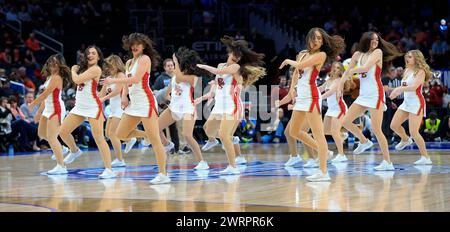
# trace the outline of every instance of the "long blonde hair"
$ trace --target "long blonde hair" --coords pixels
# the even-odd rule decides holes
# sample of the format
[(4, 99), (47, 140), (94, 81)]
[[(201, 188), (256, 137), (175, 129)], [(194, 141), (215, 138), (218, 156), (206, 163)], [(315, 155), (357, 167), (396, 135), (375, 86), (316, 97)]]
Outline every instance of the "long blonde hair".
[(121, 58), (117, 55), (115, 55), (113, 54), (106, 58), (104, 63), (107, 67), (108, 71), (108, 75), (112, 75), (111, 70), (110, 68), (112, 67), (116, 69), (116, 74), (120, 72), (125, 73), (125, 66)]
[(419, 70), (423, 70), (425, 73), (425, 79), (424, 81), (425, 83), (429, 81), (432, 76), (432, 74), (431, 70), (429, 66), (426, 62), (426, 60), (421, 51), (419, 50), (411, 50), (407, 52), (405, 56), (405, 64), (406, 62), (406, 56), (409, 53), (413, 56), (415, 61), (415, 65), (414, 70), (415, 68), (415, 73), (416, 75)]
[[(338, 79), (342, 78), (343, 74), (345, 71), (345, 69), (343, 63), (336, 61), (332, 63), (331, 68), (330, 74), (333, 74), (328, 76), (331, 78), (328, 81), (330, 82), (335, 80)], [(351, 87), (351, 80), (346, 80), (344, 83), (344, 91), (349, 91)], [(336, 74), (332, 73), (333, 72), (333, 68), (335, 65), (339, 65), (340, 69), (340, 72)]]
[[(329, 76), (330, 78), (329, 80), (331, 81), (339, 78), (342, 77), (343, 74), (345, 70), (344, 69), (344, 65), (340, 62), (335, 61), (335, 62), (332, 63), (330, 72)], [(334, 67), (335, 65), (339, 65), (340, 69), (340, 72), (338, 74), (334, 74), (333, 71), (334, 71)]]

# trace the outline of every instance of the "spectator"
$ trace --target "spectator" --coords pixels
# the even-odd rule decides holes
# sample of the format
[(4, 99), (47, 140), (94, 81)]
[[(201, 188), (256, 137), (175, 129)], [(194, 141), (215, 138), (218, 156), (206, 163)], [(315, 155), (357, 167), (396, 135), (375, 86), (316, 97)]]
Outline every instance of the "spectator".
[(445, 91), (439, 80), (434, 79), (436, 80), (431, 81), (431, 86), (429, 92), (429, 101), (430, 107), (439, 108), (441, 108), (443, 105), (443, 99)]
[(31, 68), (34, 69), (36, 65), (36, 60), (33, 53), (30, 49), (27, 49), (25, 53), (24, 62), (24, 63), (27, 68)]
[[(169, 101), (164, 97), (168, 87), (171, 80), (174, 75), (175, 68), (173, 60), (169, 58), (163, 61), (163, 67), (165, 71), (156, 78), (155, 82), (152, 87), (152, 89), (157, 99), (158, 105), (159, 105), (158, 110), (160, 112), (167, 108)], [(175, 151), (179, 151), (180, 146), (180, 142), (177, 125), (179, 123), (175, 123), (169, 126), (170, 137), (172, 142), (174, 143), (174, 147)]]
[(36, 38), (35, 40), (35, 35), (34, 33), (30, 33), (29, 38), (25, 41), (25, 45), (29, 48), (34, 52), (41, 50), (40, 43)]
[(28, 23), (32, 21), (32, 19), (29, 13), (28, 13), (26, 5), (22, 5), (21, 8), (20, 12), (18, 14), (18, 19), (19, 19), (24, 22)]
[(5, 97), (0, 97), (0, 152), (6, 152), (8, 148), (9, 142), (10, 144), (11, 139), (10, 135), (12, 131), (11, 126), (13, 116), (10, 110), (9, 111), (10, 105), (9, 107), (8, 99)]
[(243, 120), (241, 122), (241, 136), (242, 134), (241, 140), (245, 143), (252, 141), (254, 140), (256, 129), (256, 119), (252, 118), (250, 118), (248, 109), (245, 109), (245, 116)]
[(425, 121), (425, 122), (422, 133), (425, 140), (426, 141), (434, 141), (441, 142), (441, 133), (442, 129), (441, 120), (437, 118), (437, 113), (433, 110), (429, 115), (429, 116)]
[[(391, 98), (386, 97), (386, 102), (387, 110), (384, 112), (382, 126), (382, 130), (387, 140), (390, 144), (395, 141), (393, 139), (393, 134), (391, 128), (390, 129), (390, 124), (397, 108), (399, 106), (394, 102), (390, 99)], [(382, 82), (384, 91), (386, 96), (389, 96), (392, 90), (397, 87), (401, 85), (401, 79), (399, 80), (398, 81), (395, 67), (391, 66), (388, 70), (386, 76), (382, 77)]]
[[(271, 106), (274, 106), (276, 100), (280, 100), (284, 98), (288, 93), (289, 91), (289, 87), (287, 84), (287, 79), (285, 75), (283, 75), (279, 77), (279, 84), (278, 86), (273, 88), (270, 90), (268, 91), (271, 91)], [(284, 104), (286, 105), (281, 106), (284, 112), (288, 112), (287, 105), (289, 104)]]
[(445, 116), (443, 123), (442, 121), (443, 131), (442, 129), (443, 133), (442, 139), (446, 141), (450, 142), (450, 114), (447, 114), (446, 118)]
[[(10, 87), (10, 84), (8, 80), (2, 76), (0, 75), (0, 97), (8, 97), (14, 94), (14, 93)], [(0, 70), (0, 74), (2, 71), (4, 72), (4, 69), (1, 69)]]
[(82, 43), (80, 48), (77, 52), (76, 59), (76, 63), (79, 64), (84, 55), (84, 51), (86, 50), (86, 45), (83, 43)]
[(28, 92), (25, 97), (25, 101), (20, 107), (20, 109), (24, 115), (26, 120), (34, 124), (34, 117), (36, 114), (39, 108), (39, 106), (35, 106), (32, 112), (29, 111), (28, 106), (35, 98), (33, 92)]
[(37, 126), (32, 124), (28, 121), (23, 113), (18, 106), (18, 102), (16, 96), (11, 96), (9, 99), (9, 109), (12, 113), (13, 119), (11, 126), (12, 130), (11, 137), (18, 137), (18, 146), (19, 144), (18, 151), (38, 151), (41, 149), (36, 145), (37, 137)]
[(430, 51), (431, 63), (435, 65), (433, 66), (436, 68), (444, 68), (446, 65), (446, 54), (449, 49), (447, 42), (444, 39), (443, 41), (440, 35), (436, 37), (436, 38), (432, 45), (432, 47)]
[(9, 48), (5, 48), (3, 52), (0, 53), (0, 64), (4, 64), (2, 65), (8, 66), (12, 64), (12, 59), (11, 50)]
[(273, 143), (285, 142), (286, 140), (284, 133), (285, 129), (287, 126), (289, 120), (288, 118), (284, 116), (284, 112), (283, 109), (279, 108), (277, 110), (277, 118), (274, 123), (273, 126), (271, 126), (267, 128), (268, 132), (266, 135), (262, 136), (262, 142), (264, 143), (275, 142)]
[(36, 86), (34, 82), (31, 78), (26, 75), (26, 68), (24, 67), (20, 67), (18, 70), (18, 74), (19, 78), (24, 84), (28, 91), (29, 92), (35, 92), (36, 90)]
[(15, 6), (14, 6), (7, 12), (6, 13), (6, 20), (9, 21), (16, 21), (20, 18), (18, 18), (17, 10)]
[(369, 115), (369, 111), (365, 111), (367, 112), (361, 117), (361, 122), (363, 127), (362, 132), (367, 139), (372, 140), (373, 137), (374, 139), (374, 135), (373, 130), (371, 124), (371, 120)]

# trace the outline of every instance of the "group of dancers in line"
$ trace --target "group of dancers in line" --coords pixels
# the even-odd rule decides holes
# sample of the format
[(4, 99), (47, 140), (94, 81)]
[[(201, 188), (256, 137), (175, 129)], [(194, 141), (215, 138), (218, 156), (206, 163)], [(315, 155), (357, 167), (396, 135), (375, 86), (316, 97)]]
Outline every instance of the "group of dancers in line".
[[(243, 106), (240, 96), (241, 90), (250, 85), (266, 74), (263, 61), (264, 55), (249, 48), (246, 41), (224, 36), (221, 40), (227, 48), (228, 59), (216, 68), (205, 64), (195, 51), (182, 47), (174, 53), (175, 75), (171, 81), (166, 95), (170, 100), (169, 108), (158, 115), (156, 99), (149, 86), (150, 71), (159, 63), (160, 57), (154, 47), (154, 43), (145, 34), (133, 33), (122, 38), (124, 49), (130, 53), (131, 58), (124, 65), (119, 56), (112, 55), (104, 60), (101, 50), (93, 45), (85, 49), (83, 61), (69, 69), (62, 55), (58, 54), (49, 57), (42, 71), (47, 78), (44, 91), (30, 104), (30, 108), (41, 103), (38, 113), (39, 121), (38, 135), (49, 143), (57, 163), (55, 167), (47, 172), (48, 175), (64, 175), (68, 173), (66, 166), (83, 154), (77, 146), (71, 132), (87, 119), (90, 124), (93, 136), (103, 160), (105, 168), (99, 178), (115, 178), (116, 174), (111, 167), (126, 167), (121, 148), (121, 141), (131, 141), (142, 138), (151, 143), (156, 156), (159, 173), (150, 183), (163, 184), (171, 181), (166, 169), (166, 153), (173, 145), (161, 131), (178, 120), (183, 120), (182, 134), (191, 148), (198, 164), (193, 168), (197, 170), (209, 169), (208, 163), (203, 158), (201, 150), (206, 151), (219, 144), (218, 137), (226, 153), (229, 165), (219, 173), (225, 175), (237, 175), (241, 173), (236, 164), (246, 164), (246, 160), (241, 154), (238, 137), (233, 136), (243, 116)], [(342, 63), (334, 62), (327, 81), (320, 88), (315, 84), (318, 74), (325, 63), (334, 61), (345, 48), (344, 38), (337, 36), (330, 36), (322, 28), (312, 28), (306, 36), (307, 48), (299, 53), (296, 60), (285, 59), (279, 68), (289, 65), (295, 69), (289, 92), (286, 97), (275, 102), (278, 107), (293, 100), (293, 113), (285, 132), (289, 148), (290, 157), (284, 166), (293, 166), (303, 161), (297, 152), (296, 140), (302, 141), (311, 157), (303, 164), (304, 168), (321, 168), (318, 172), (305, 178), (309, 181), (331, 181), (327, 169), (327, 161), (344, 163), (348, 160), (343, 149), (343, 141), (349, 133), (340, 133), (343, 126), (360, 140), (353, 154), (360, 154), (374, 145), (352, 121), (369, 109), (373, 130), (383, 153), (383, 161), (373, 169), (380, 171), (394, 171), (394, 166), (390, 159), (387, 141), (381, 130), (383, 112), (386, 108), (384, 91), (381, 82), (381, 72), (391, 60), (402, 55), (392, 44), (385, 41), (375, 32), (367, 32), (362, 35), (357, 52), (353, 54), (348, 69), (344, 71)], [(420, 123), (425, 113), (425, 102), (421, 92), (422, 86), (432, 75), (420, 50), (410, 50), (405, 55), (406, 68), (401, 86), (393, 90), (389, 97), (394, 98), (404, 92), (404, 101), (392, 120), (391, 127), (402, 139), (395, 149), (400, 150), (413, 143), (401, 125), (405, 120), (409, 120), (409, 132), (420, 150), (421, 158), (414, 164), (421, 165), (432, 164), (425, 147), (425, 143), (419, 132)], [(208, 140), (202, 149), (192, 135), (196, 117), (195, 106), (205, 100), (211, 101), (215, 100), (214, 107), (204, 127)], [(360, 95), (348, 109), (342, 98), (342, 92), (355, 74), (360, 78)], [(65, 107), (60, 93), (70, 79), (77, 85), (75, 106), (65, 118)], [(207, 73), (216, 75), (210, 92), (194, 100), (194, 87), (199, 78)], [(104, 120), (103, 103), (107, 99), (110, 103), (111, 111), (106, 124), (106, 133), (114, 148), (116, 158), (112, 163), (110, 150), (103, 133)], [(332, 135), (339, 153), (333, 158), (333, 152), (329, 151), (325, 134)], [(321, 111), (321, 99), (327, 99), (328, 110), (322, 123)], [(104, 74), (102, 91), (97, 92), (97, 86)], [(144, 130), (136, 129), (141, 121)], [(61, 145), (59, 136), (68, 148)], [(308, 134), (310, 128), (313, 135)]]

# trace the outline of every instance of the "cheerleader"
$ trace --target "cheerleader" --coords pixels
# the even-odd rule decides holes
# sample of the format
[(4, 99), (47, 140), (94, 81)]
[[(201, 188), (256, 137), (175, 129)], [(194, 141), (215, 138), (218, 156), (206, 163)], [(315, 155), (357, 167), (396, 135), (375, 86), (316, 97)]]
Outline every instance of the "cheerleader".
[[(297, 139), (311, 147), (318, 152), (321, 171), (306, 178), (309, 181), (329, 181), (330, 179), (327, 169), (327, 161), (328, 145), (324, 133), (320, 110), (320, 93), (316, 84), (316, 79), (323, 65), (328, 58), (333, 59), (344, 50), (345, 46), (344, 40), (338, 36), (329, 36), (322, 28), (312, 28), (307, 35), (307, 50), (300, 53), (298, 61), (291, 60), (287, 59), (283, 61), (279, 68), (281, 69), (287, 65), (294, 66), (298, 71), (298, 75), (294, 76), (291, 85), (297, 85), (297, 95), (296, 102), (293, 109), (294, 111), (291, 119), (290, 134)], [(299, 130), (303, 125), (306, 120), (310, 126), (315, 139), (303, 131)]]
[[(284, 132), (288, 145), (290, 155), (288, 161), (284, 165), (287, 167), (291, 167), (303, 161), (302, 157), (299, 155), (297, 147), (297, 139), (293, 137), (290, 133), (291, 129), (291, 119), (287, 125)], [(295, 100), (297, 96), (296, 86), (291, 84), (289, 92), (283, 99), (275, 101), (276, 107), (286, 104), (292, 101), (292, 104), (288, 104), (288, 109), (292, 111), (295, 104)], [(314, 149), (306, 144), (304, 144), (307, 152), (308, 158), (306, 162), (301, 166), (304, 168), (319, 168), (317, 155), (314, 150)], [(309, 125), (306, 120), (301, 128), (302, 132), (307, 133), (310, 129)], [(333, 152), (328, 150), (328, 161), (333, 157)], [(298, 75), (298, 71), (299, 70), (295, 69), (293, 75)]]
[(332, 136), (338, 151), (338, 155), (330, 162), (345, 162), (348, 160), (344, 153), (343, 142), (349, 134), (342, 135), (340, 130), (342, 129), (343, 120), (348, 108), (342, 97), (337, 98), (336, 93), (339, 86), (339, 81), (341, 77), (344, 72), (344, 67), (342, 63), (338, 62), (334, 62), (332, 65), (328, 80), (322, 86), (318, 87), (321, 92), (325, 92), (322, 96), (322, 98), (327, 100), (328, 108), (323, 121), (325, 134)]
[[(122, 101), (127, 105), (124, 111), (118, 126), (116, 130), (116, 134), (119, 139), (126, 141), (132, 138), (147, 138), (151, 143), (156, 155), (156, 160), (158, 165), (159, 171), (158, 175), (149, 183), (154, 184), (160, 184), (169, 183), (171, 180), (167, 174), (166, 169), (166, 154), (159, 135), (157, 104), (156, 100), (149, 86), (149, 79), (152, 67), (154, 67), (158, 64), (160, 57), (154, 47), (154, 43), (146, 35), (139, 33), (133, 33), (128, 36), (124, 36), (122, 40), (123, 44), (123, 48), (129, 52), (132, 58), (126, 62), (126, 78), (105, 78), (105, 84), (112, 84), (123, 83), (128, 85), (128, 92), (130, 99), (129, 105), (125, 99), (126, 95), (122, 93)], [(141, 121), (145, 131), (135, 129)]]
[(219, 143), (214, 139), (218, 136), (224, 146), (227, 156), (229, 164), (227, 168), (219, 173), (227, 175), (230, 174), (241, 174), (236, 165), (237, 162), (243, 163), (247, 162), (235, 156), (236, 152), (233, 142), (234, 139), (233, 134), (238, 126), (243, 116), (243, 105), (240, 96), (241, 91), (243, 87), (250, 85), (265, 74), (265, 69), (260, 66), (264, 64), (263, 60), (264, 54), (257, 53), (248, 48), (248, 43), (244, 40), (235, 40), (231, 37), (225, 36), (220, 40), (227, 46), (228, 57), (227, 62), (219, 64), (217, 68), (201, 64), (197, 64), (198, 67), (206, 70), (216, 75), (215, 82), (210, 93), (200, 98), (197, 102), (206, 99), (211, 100), (214, 96), (215, 104), (210, 116), (204, 126), (207, 135), (210, 141), (203, 148), (207, 150), (211, 143), (216, 145)]
[[(103, 85), (99, 95), (100, 99), (102, 103), (108, 100), (110, 106), (111, 112), (108, 118), (105, 131), (106, 135), (110, 140), (115, 152), (116, 158), (111, 164), (112, 167), (125, 167), (126, 164), (123, 158), (121, 142), (116, 136), (115, 131), (119, 123), (123, 113), (121, 106), (121, 94), (126, 85), (122, 83), (118, 83), (116, 84)], [(122, 61), (120, 57), (116, 55), (112, 55), (105, 59), (104, 68), (105, 72), (112, 78), (125, 78), (125, 66)]]
[[(362, 35), (357, 51), (353, 54), (348, 68), (341, 79), (337, 95), (340, 98), (342, 94), (343, 85), (347, 79), (356, 73), (360, 73), (360, 93), (358, 97), (349, 108), (348, 112), (344, 117), (344, 127), (357, 137), (360, 142), (358, 146), (352, 153), (359, 154), (373, 146), (372, 142), (364, 136), (362, 132), (353, 122), (357, 117), (363, 115), (368, 109), (370, 112), (372, 128), (380, 146), (383, 156), (383, 161), (373, 169), (381, 171), (391, 170), (395, 170), (390, 158), (387, 141), (381, 129), (383, 113), (386, 109), (384, 92), (381, 80), (381, 76), (382, 68), (387, 66), (390, 61), (401, 55), (397, 50), (395, 46), (385, 41), (376, 32), (367, 32)], [(356, 66), (359, 68), (354, 68)]]
[(67, 153), (68, 151), (67, 147), (62, 147), (58, 139), (58, 133), (54, 133), (60, 130), (61, 125), (66, 113), (64, 102), (62, 101), (61, 94), (63, 88), (67, 83), (70, 76), (70, 70), (65, 61), (64, 57), (60, 53), (49, 57), (43, 67), (42, 72), (42, 76), (47, 76), (47, 80), (44, 84), (44, 90), (28, 107), (31, 111), (34, 107), (36, 105), (42, 102), (37, 113), (36, 117), (39, 118), (38, 134), (41, 139), (47, 140), (53, 152), (57, 164), (53, 169), (48, 171), (47, 174), (52, 175), (62, 175), (68, 173), (64, 162), (63, 153)]
[(198, 63), (202, 63), (202, 61), (196, 52), (182, 47), (178, 49), (177, 54), (173, 54), (173, 59), (175, 66), (175, 75), (169, 84), (166, 94), (168, 98), (170, 93), (170, 103), (167, 109), (163, 111), (158, 120), (160, 131), (161, 141), (165, 147), (173, 147), (173, 143), (167, 140), (162, 130), (163, 129), (168, 127), (177, 121), (182, 120), (182, 135), (191, 148), (198, 163), (194, 168), (197, 170), (205, 170), (210, 168), (207, 163), (203, 158), (199, 145), (194, 138), (193, 135), (194, 126), (196, 121), (196, 115), (194, 101), (194, 87), (198, 81), (199, 77), (204, 71), (199, 69), (196, 65)]
[(70, 164), (77, 158), (82, 155), (82, 151), (77, 147), (74, 139), (71, 133), (87, 118), (89, 122), (93, 136), (103, 160), (105, 169), (99, 178), (113, 178), (117, 175), (111, 170), (111, 157), (110, 150), (103, 133), (103, 127), (105, 118), (103, 112), (103, 106), (97, 94), (97, 86), (102, 73), (103, 55), (100, 49), (95, 46), (90, 46), (84, 51), (84, 56), (79, 66), (75, 65), (71, 67), (72, 81), (77, 85), (77, 89), (75, 98), (76, 100), (74, 108), (70, 111), (68, 116), (64, 120), (60, 129), (60, 136), (70, 149), (70, 153), (64, 160), (65, 164)]
[[(418, 165), (431, 165), (432, 162), (427, 152), (424, 140), (419, 131), (421, 125), (422, 119), (425, 115), (425, 100), (422, 94), (422, 88), (423, 84), (428, 82), (432, 75), (430, 68), (426, 62), (422, 53), (418, 50), (412, 50), (406, 53), (405, 58), (406, 69), (403, 75), (402, 86), (396, 88), (390, 93), (390, 98), (394, 99), (401, 94), (404, 93), (404, 102), (400, 105), (393, 118), (390, 126), (393, 131), (400, 136), (402, 140), (395, 146), (395, 150), (402, 150), (406, 147), (416, 142), (422, 157), (413, 164)], [(409, 131), (415, 141), (408, 137), (403, 127), (401, 125), (407, 120), (409, 120)]]

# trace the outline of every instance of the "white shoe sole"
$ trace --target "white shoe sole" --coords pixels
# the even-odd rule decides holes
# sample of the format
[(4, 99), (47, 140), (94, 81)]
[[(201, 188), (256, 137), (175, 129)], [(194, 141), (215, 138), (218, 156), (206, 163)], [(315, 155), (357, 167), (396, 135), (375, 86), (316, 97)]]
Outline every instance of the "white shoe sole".
[(155, 185), (162, 184), (166, 184), (171, 182), (171, 180), (163, 180), (165, 181), (154, 182), (150, 181), (150, 184)]

